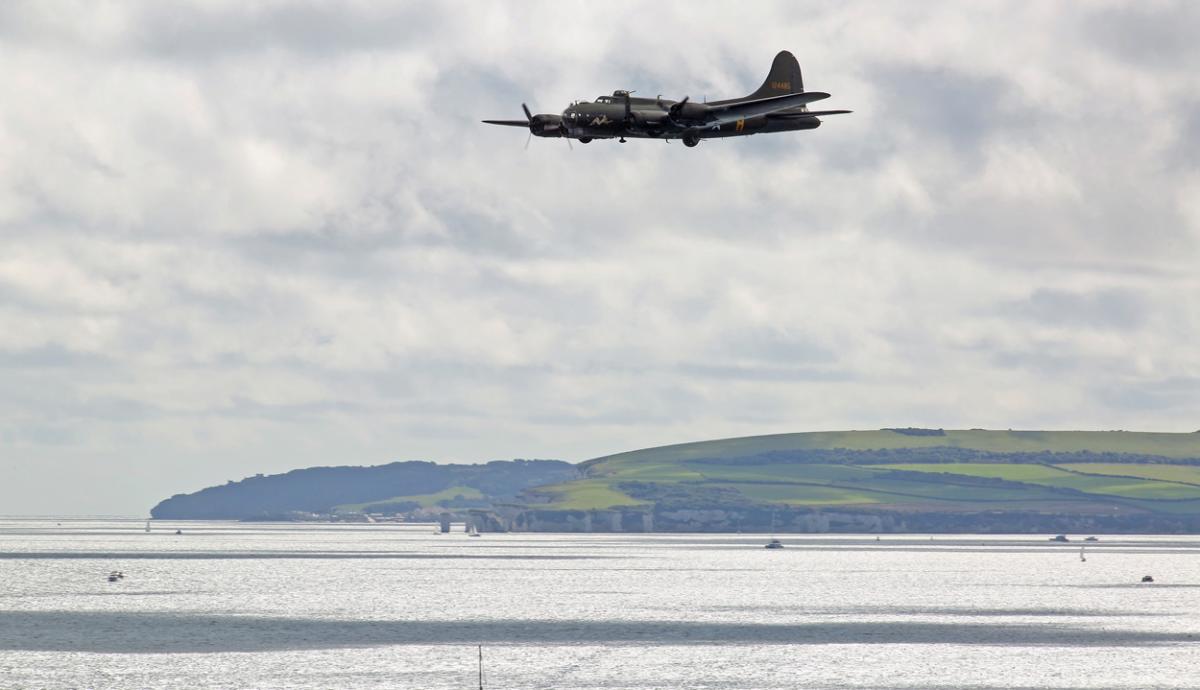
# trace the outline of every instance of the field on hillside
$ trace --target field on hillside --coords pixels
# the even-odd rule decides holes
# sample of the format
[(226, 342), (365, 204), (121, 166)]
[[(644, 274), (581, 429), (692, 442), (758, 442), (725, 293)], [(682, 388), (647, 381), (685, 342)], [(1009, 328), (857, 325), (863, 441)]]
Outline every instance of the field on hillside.
[(336, 510), (346, 512), (357, 512), (367, 510), (374, 505), (405, 503), (415, 503), (424, 508), (432, 508), (450, 502), (468, 500), (480, 500), (485, 497), (478, 489), (464, 486), (454, 486), (435, 493), (418, 495), (399, 496), (386, 499), (360, 503), (337, 505)]
[[(1041, 486), (1073, 489), (1086, 493), (1145, 499), (1183, 499), (1200, 498), (1200, 485), (1193, 486), (1150, 479), (1140, 479), (1090, 474), (1079, 471), (1070, 471), (1050, 465), (1006, 464), (911, 464), (881, 466), (877, 468), (960, 476), (985, 477)], [(1120, 467), (1116, 464), (1108, 464), (1109, 468)]]
[[(901, 431), (828, 432), (729, 439), (662, 447), (604, 457), (584, 463), (587, 479), (535, 490), (546, 508), (583, 510), (654, 504), (686, 506), (753, 505), (900, 507), (906, 510), (1136, 511), (1171, 513), (1200, 513), (1200, 435), (1122, 432)], [(864, 464), (882, 451), (893, 451), (889, 457), (904, 457), (904, 462)]]
[(798, 433), (726, 439), (680, 444), (627, 452), (597, 458), (584, 464), (601, 471), (629, 465), (669, 463), (705, 458), (738, 458), (770, 452), (803, 449), (832, 449), (865, 450), (906, 448), (955, 447), (1002, 453), (1036, 453), (1046, 451), (1056, 453), (1083, 451), (1152, 455), (1170, 458), (1200, 458), (1200, 433), (1157, 433), (1114, 431), (1023, 431), (947, 430), (941, 435), (912, 435), (893, 431), (877, 430)]
[(1087, 463), (1068, 463), (1056, 465), (1063, 468), (1091, 474), (1119, 476), (1131, 476), (1200, 486), (1200, 466), (1145, 464)]

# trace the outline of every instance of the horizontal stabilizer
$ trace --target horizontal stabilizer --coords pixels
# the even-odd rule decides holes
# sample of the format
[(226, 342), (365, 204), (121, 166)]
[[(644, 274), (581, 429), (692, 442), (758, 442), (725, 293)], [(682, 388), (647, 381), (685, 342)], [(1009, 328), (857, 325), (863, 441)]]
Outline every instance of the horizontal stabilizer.
[(483, 123), (506, 126), (525, 127), (529, 127), (531, 123), (527, 120), (482, 120)]
[(765, 115), (779, 111), (798, 107), (813, 102), (829, 98), (831, 94), (820, 92), (803, 92), (746, 101), (742, 101), (716, 106), (710, 106), (712, 114), (706, 124), (712, 125), (732, 122), (754, 116)]
[(815, 111), (779, 112), (768, 114), (767, 117), (771, 119), (799, 119), (840, 114), (848, 114), (854, 112), (849, 110), (827, 110), (825, 111)]

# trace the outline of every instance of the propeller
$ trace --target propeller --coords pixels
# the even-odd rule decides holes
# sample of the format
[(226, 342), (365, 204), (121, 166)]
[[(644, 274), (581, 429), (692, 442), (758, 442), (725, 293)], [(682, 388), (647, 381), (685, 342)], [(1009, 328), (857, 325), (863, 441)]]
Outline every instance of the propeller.
[(685, 95), (684, 98), (670, 106), (668, 113), (672, 120), (678, 119), (688, 104), (690, 99), (690, 96)]
[(525, 120), (483, 120), (484, 123), (506, 126), (523, 127), (527, 128), (529, 133), (525, 146), (526, 150), (533, 135), (544, 137), (559, 137), (568, 138), (560, 116), (549, 114), (534, 115), (526, 104), (522, 102), (521, 106), (525, 116)]
[(533, 134), (535, 126), (538, 122), (525, 103), (522, 103), (522, 107), (526, 120), (495, 120), (491, 119), (481, 121), (485, 123), (506, 126), (512, 126), (527, 127)]

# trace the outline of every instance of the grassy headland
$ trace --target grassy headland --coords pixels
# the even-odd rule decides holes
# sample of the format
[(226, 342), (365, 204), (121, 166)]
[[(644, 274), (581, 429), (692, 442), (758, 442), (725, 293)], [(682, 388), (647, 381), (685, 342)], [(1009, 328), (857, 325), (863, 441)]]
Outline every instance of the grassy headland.
[(1200, 513), (1200, 433), (1169, 433), (1061, 431), (1017, 431), (896, 429), (892, 430), (801, 433), (727, 439), (659, 447), (602, 457), (582, 463), (582, 479), (533, 489), (525, 495), (547, 510), (598, 510), (633, 506), (726, 507), (831, 507), (905, 511), (1018, 511), (1088, 513), (1156, 512), (1165, 514)]

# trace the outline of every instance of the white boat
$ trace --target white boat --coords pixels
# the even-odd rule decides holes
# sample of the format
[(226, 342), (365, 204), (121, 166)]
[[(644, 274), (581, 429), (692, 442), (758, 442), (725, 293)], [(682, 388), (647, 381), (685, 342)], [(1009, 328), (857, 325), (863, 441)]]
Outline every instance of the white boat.
[(480, 537), (481, 535), (474, 525), (471, 525), (468, 532), (468, 536), (473, 537)]

